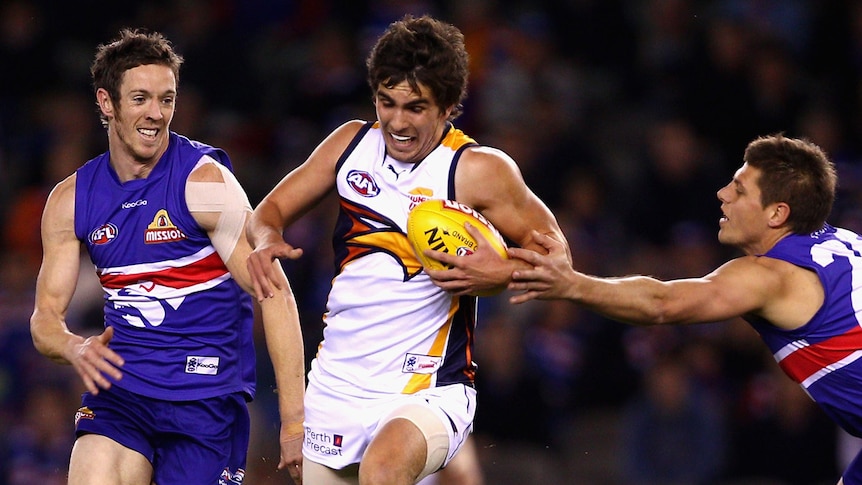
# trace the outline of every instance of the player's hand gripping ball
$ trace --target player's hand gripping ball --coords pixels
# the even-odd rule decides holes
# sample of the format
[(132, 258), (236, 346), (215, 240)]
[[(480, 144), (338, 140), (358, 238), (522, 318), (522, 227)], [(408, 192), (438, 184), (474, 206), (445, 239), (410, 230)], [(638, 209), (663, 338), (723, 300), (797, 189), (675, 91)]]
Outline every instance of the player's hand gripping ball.
[(463, 223), (468, 222), (477, 229), (490, 243), (493, 249), (503, 258), (507, 259), (506, 245), (501, 235), (482, 214), (470, 207), (457, 201), (438, 199), (429, 199), (415, 206), (408, 215), (407, 226), (407, 236), (419, 260), (425, 267), (433, 269), (448, 269), (447, 265), (424, 255), (422, 250), (429, 249), (461, 256), (472, 254), (475, 250), (478, 243), (466, 230)]

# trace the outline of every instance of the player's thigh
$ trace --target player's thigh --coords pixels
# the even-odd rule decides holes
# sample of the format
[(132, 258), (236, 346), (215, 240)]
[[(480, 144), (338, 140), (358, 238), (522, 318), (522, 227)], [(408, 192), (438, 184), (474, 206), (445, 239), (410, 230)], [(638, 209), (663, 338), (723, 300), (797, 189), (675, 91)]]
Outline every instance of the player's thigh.
[[(441, 425), (443, 437), (442, 441), (443, 453), (436, 456), (437, 463), (430, 472), (425, 470), (428, 460), (429, 445), (423, 432), (416, 423), (406, 417), (398, 416), (386, 421), (371, 441), (362, 458), (359, 472), (362, 480), (374, 483), (411, 483), (426, 476), (439, 468), (446, 456), (448, 444), (445, 428)], [(422, 410), (430, 415), (430, 411)], [(431, 418), (437, 418), (432, 413)]]
[(152, 467), (148, 460), (141, 454), (123, 446), (107, 437), (94, 434), (85, 434), (78, 438), (73, 447), (70, 461), (68, 485), (150, 485), (152, 477)]

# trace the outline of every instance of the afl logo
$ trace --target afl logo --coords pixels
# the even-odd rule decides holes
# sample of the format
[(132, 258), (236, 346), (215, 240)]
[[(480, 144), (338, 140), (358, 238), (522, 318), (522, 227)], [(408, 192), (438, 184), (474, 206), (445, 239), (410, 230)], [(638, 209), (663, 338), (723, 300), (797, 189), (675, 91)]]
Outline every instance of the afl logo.
[(346, 180), (349, 186), (360, 195), (364, 197), (373, 197), (379, 194), (379, 188), (369, 173), (363, 171), (353, 170), (347, 174)]
[(91, 232), (89, 239), (92, 244), (97, 245), (103, 245), (109, 243), (117, 237), (118, 229), (113, 223), (107, 223)]

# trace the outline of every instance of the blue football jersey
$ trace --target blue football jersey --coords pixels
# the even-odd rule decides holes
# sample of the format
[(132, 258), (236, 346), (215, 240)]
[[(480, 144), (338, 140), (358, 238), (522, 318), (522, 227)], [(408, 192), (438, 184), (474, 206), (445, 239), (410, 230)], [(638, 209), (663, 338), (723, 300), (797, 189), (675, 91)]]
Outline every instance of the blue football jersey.
[(154, 398), (170, 400), (195, 400), (236, 392), (245, 392), (250, 400), (254, 396), (255, 368), (252, 299), (233, 279), (205, 232), (192, 217), (185, 201), (185, 187), (188, 176), (202, 158), (208, 156), (230, 168), (230, 160), (223, 151), (171, 133), (169, 147), (147, 178), (121, 182), (109, 162), (111, 155), (107, 152), (89, 161), (77, 171), (75, 206), (75, 232), (87, 249), (103, 288), (105, 325), (114, 327), (114, 337), (109, 346), (124, 359), (123, 378), (113, 384), (127, 390)]
[(826, 225), (823, 229), (809, 235), (789, 235), (777, 243), (765, 256), (786, 261), (816, 272), (822, 282), (825, 295), (825, 302), (810, 321), (798, 329), (787, 331), (754, 318), (749, 318), (750, 323), (759, 333), (786, 374), (799, 383), (827, 414), (847, 431), (855, 436), (862, 436), (862, 334), (862, 290), (862, 238), (850, 231)]

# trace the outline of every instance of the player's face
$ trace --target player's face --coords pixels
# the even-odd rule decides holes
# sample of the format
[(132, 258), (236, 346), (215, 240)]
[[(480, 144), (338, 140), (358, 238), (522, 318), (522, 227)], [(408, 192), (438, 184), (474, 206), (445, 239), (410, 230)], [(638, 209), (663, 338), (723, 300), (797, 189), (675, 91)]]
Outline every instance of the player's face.
[(407, 82), (403, 81), (391, 88), (379, 85), (374, 100), (378, 120), (381, 127), (388, 155), (401, 162), (416, 163), (425, 158), (440, 142), (451, 108), (443, 110), (434, 103), (429, 87), (419, 84), (420, 92), (413, 91)]
[(176, 79), (172, 70), (167, 66), (151, 64), (139, 66), (125, 71), (120, 88), (120, 99), (114, 103), (108, 100), (109, 111), (109, 131), (111, 138), (112, 157), (126, 155), (136, 162), (144, 164), (157, 161), (167, 148), (169, 141), (169, 126), (174, 114), (177, 91)]
[(721, 243), (735, 246), (750, 254), (760, 252), (760, 245), (763, 241), (763, 236), (769, 228), (769, 208), (765, 208), (761, 202), (761, 192), (757, 183), (761, 171), (744, 163), (729, 183), (717, 192), (717, 196), (722, 201), (721, 208), (723, 215), (718, 223), (720, 227), (718, 237)]

